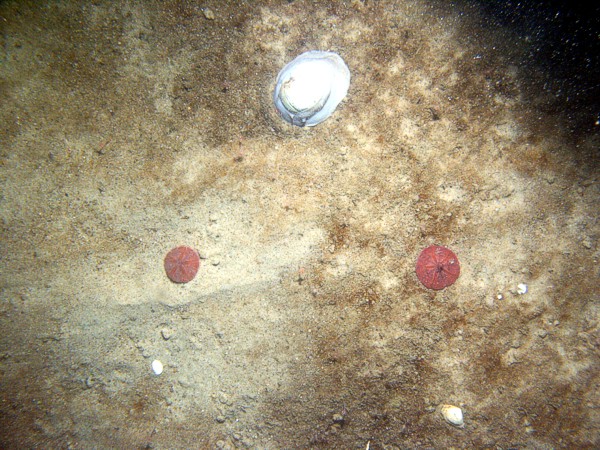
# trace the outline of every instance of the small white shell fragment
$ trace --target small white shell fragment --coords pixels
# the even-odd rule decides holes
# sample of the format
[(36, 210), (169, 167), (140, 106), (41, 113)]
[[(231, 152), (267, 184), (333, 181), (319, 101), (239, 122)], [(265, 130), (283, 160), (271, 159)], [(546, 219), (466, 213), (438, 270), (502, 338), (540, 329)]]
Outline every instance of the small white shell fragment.
[(202, 11), (205, 18), (209, 20), (213, 20), (215, 19), (215, 15), (213, 11), (209, 8), (203, 8)]
[(444, 404), (446, 405), (441, 405), (440, 410), (442, 417), (449, 423), (454, 426), (462, 428), (464, 426), (463, 415), (461, 408), (451, 405)]
[(151, 364), (152, 369), (155, 374), (156, 375), (160, 375), (163, 371), (163, 364), (158, 360), (154, 360)]
[(517, 285), (517, 293), (518, 295), (522, 295), (526, 294), (528, 290), (528, 286), (526, 285), (527, 284), (521, 283)]

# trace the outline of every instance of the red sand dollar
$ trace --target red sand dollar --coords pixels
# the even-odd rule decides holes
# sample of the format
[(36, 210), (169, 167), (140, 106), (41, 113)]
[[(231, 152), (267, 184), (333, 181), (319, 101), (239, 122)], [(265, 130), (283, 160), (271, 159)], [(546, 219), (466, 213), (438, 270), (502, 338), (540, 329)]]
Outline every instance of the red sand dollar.
[(457, 257), (450, 249), (437, 245), (433, 245), (424, 249), (418, 257), (416, 265), (416, 273), (418, 278), (423, 285), (429, 289), (440, 290), (451, 285), (456, 281), (460, 274), (460, 265)]
[(199, 254), (192, 248), (185, 246), (181, 246), (173, 249), (166, 255), (164, 262), (165, 271), (170, 280), (176, 283), (186, 283), (192, 280), (197, 274), (200, 264)]

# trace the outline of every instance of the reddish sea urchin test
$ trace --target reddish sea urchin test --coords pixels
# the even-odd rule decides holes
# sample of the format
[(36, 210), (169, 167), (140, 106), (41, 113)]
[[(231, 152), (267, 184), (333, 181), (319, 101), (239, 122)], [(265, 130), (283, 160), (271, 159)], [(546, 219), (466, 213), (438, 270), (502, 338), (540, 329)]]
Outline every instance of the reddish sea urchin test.
[(187, 246), (181, 246), (173, 249), (165, 256), (164, 264), (165, 272), (170, 280), (176, 283), (186, 283), (192, 280), (197, 274), (200, 264), (200, 258), (197, 251)]
[(457, 257), (450, 249), (436, 245), (431, 245), (423, 250), (417, 259), (416, 268), (416, 273), (418, 278), (423, 285), (429, 289), (440, 290), (451, 285), (456, 281), (460, 274), (460, 265)]

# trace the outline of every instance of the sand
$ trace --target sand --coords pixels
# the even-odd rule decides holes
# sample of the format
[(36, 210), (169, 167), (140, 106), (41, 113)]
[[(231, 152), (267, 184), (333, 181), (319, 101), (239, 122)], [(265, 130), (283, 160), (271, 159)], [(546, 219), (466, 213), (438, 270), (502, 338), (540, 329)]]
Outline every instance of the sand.
[[(170, 1), (4, 2), (0, 5), (0, 136), (1, 237), (0, 446), (4, 448), (337, 448), (342, 449), (469, 448), (590, 448), (600, 445), (599, 223), (598, 130), (583, 79), (572, 79), (568, 91), (538, 53), (540, 33), (523, 34), (491, 18), (476, 4), (433, 5), (425, 1), (333, 1), (198, 2)], [(271, 97), (278, 70), (297, 55), (311, 49), (335, 51), (343, 57), (353, 74), (349, 92), (332, 117), (312, 129), (292, 127), (275, 114)], [(455, 284), (441, 291), (428, 290), (416, 279), (415, 262), (422, 249), (433, 244), (450, 247), (460, 259), (461, 273)], [(197, 249), (202, 259), (198, 275), (191, 283), (173, 284), (164, 273), (163, 260), (169, 250), (182, 244)], [(464, 428), (445, 423), (439, 409), (444, 403), (462, 408)], [(151, 371), (154, 359), (165, 365), (160, 376)]]

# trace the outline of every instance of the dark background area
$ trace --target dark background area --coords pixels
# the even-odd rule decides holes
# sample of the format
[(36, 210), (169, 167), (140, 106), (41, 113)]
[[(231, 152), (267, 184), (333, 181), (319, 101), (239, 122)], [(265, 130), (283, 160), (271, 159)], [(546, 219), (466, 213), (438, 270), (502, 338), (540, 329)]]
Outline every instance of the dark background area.
[[(527, 39), (530, 43), (529, 60), (531, 64), (531, 78), (537, 80), (548, 94), (548, 104), (544, 106), (551, 111), (565, 113), (571, 131), (576, 134), (580, 133), (597, 132), (600, 108), (600, 4), (595, 3), (564, 1), (480, 1), (476, 2), (485, 12), (490, 26), (499, 27), (508, 26), (523, 39)], [(534, 71), (540, 70), (544, 75), (539, 80)]]

